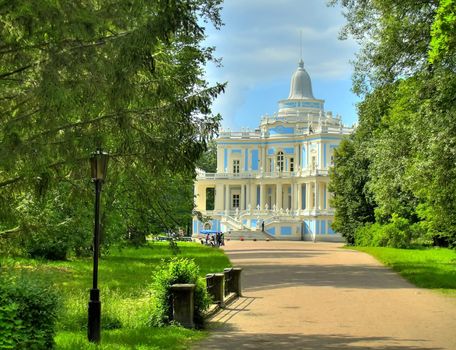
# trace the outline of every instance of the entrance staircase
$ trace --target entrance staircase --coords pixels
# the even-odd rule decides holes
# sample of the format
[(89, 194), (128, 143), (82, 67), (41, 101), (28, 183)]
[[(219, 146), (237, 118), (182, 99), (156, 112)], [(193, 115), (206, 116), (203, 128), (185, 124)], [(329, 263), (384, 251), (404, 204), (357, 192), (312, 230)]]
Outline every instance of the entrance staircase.
[(271, 240), (275, 240), (275, 237), (265, 232), (253, 230), (239, 230), (235, 231), (229, 231), (229, 232), (225, 234), (225, 240), (246, 240), (250, 241), (255, 240), (260, 241)]

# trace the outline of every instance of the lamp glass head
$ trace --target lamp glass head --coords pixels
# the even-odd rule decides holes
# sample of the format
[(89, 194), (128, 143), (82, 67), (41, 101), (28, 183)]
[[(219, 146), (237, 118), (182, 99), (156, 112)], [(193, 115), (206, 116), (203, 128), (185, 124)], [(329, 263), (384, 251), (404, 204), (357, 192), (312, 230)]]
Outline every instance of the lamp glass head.
[(92, 154), (90, 158), (91, 170), (91, 176), (93, 181), (99, 180), (104, 181), (106, 177), (108, 160), (109, 156), (108, 153), (104, 152), (100, 150), (98, 150)]

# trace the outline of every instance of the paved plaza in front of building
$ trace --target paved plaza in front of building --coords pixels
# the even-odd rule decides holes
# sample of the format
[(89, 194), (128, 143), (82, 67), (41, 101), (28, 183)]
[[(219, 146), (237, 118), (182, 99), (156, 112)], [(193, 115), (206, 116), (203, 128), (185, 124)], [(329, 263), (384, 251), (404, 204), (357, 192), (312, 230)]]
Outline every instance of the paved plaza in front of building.
[(342, 244), (326, 243), (271, 241), (231, 241), (224, 247), (234, 266), (243, 267), (243, 296), (214, 316), (209, 323), (211, 334), (208, 339), (195, 345), (195, 349), (395, 349), (456, 349), (456, 299), (415, 287), (367, 254), (342, 248)]

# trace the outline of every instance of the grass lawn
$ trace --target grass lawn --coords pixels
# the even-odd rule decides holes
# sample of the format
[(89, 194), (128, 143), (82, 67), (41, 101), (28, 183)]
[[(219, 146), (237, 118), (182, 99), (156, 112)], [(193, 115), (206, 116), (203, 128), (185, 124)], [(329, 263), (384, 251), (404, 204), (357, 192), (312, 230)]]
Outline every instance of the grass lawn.
[(419, 287), (438, 290), (443, 293), (451, 295), (456, 297), (456, 250), (440, 248), (418, 249), (403, 249), (376, 247), (348, 247), (354, 249), (368, 253), (378, 259), (379, 261), (392, 268), (412, 283)]
[[(1, 266), (13, 272), (40, 278), (55, 286), (63, 298), (63, 306), (58, 323), (58, 332), (56, 337), (57, 349), (186, 349), (191, 341), (205, 337), (207, 332), (183, 329), (179, 327), (151, 328), (146, 326), (150, 304), (150, 292), (148, 287), (152, 280), (155, 267), (165, 259), (173, 256), (167, 242), (156, 242), (138, 249), (133, 248), (115, 249), (107, 256), (99, 260), (99, 284), (102, 306), (102, 339), (101, 346), (97, 347), (87, 342), (87, 306), (92, 280), (92, 258), (54, 262), (26, 259), (1, 259)], [(222, 272), (223, 268), (232, 266), (222, 250), (195, 243), (179, 242), (180, 252), (177, 256), (192, 258), (200, 267), (201, 277), (210, 272)]]

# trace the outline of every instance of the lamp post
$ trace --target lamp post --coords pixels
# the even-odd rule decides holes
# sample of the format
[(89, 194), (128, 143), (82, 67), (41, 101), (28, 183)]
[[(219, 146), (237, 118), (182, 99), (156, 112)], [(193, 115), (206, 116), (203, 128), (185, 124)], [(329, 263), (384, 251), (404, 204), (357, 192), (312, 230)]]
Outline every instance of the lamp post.
[(99, 150), (98, 150), (90, 156), (91, 176), (92, 180), (95, 184), (95, 222), (93, 248), (93, 285), (90, 291), (90, 299), (88, 305), (88, 341), (98, 343), (100, 340), (100, 333), (101, 305), (98, 286), (98, 264), (100, 235), (100, 222), (99, 218), (100, 210), (100, 200), (102, 184), (106, 176), (108, 159), (108, 154)]

